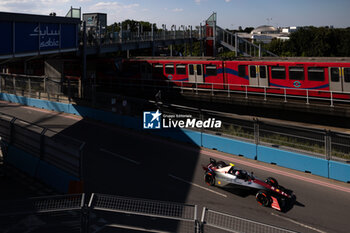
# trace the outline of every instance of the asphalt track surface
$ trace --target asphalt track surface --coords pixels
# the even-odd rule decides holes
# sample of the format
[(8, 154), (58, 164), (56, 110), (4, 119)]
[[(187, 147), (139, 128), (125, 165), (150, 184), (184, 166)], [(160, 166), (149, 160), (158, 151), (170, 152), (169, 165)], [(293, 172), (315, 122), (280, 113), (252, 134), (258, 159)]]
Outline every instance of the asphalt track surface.
[[(214, 210), (301, 232), (350, 232), (350, 184), (330, 180), (316, 176), (236, 156), (179, 143), (151, 135), (146, 131), (140, 132), (122, 128), (71, 115), (43, 110), (4, 102), (0, 102), (0, 111), (24, 120), (55, 130), (60, 133), (82, 140), (87, 143), (84, 153), (84, 191), (88, 193), (92, 192), (158, 200), (196, 204), (200, 211), (204, 206)], [(275, 177), (279, 183), (289, 189), (293, 190), (297, 197), (297, 204), (286, 213), (282, 213), (269, 208), (263, 208), (256, 202), (255, 197), (248, 192), (238, 190), (229, 192), (216, 187), (209, 187), (204, 183), (202, 166), (207, 164), (210, 157), (228, 162), (232, 162), (238, 167), (252, 171), (258, 178)]]

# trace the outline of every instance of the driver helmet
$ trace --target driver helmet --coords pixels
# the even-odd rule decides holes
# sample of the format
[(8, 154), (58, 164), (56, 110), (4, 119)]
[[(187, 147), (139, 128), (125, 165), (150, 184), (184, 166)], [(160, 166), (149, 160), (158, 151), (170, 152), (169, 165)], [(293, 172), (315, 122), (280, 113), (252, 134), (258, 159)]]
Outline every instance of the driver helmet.
[(239, 176), (240, 174), (239, 170), (238, 172), (237, 170), (235, 173), (236, 176)]

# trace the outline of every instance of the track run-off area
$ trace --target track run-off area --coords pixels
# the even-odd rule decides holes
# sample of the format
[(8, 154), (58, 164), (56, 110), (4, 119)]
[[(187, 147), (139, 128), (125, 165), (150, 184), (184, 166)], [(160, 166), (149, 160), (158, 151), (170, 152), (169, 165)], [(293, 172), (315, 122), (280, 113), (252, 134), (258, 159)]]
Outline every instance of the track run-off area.
[[(350, 226), (349, 216), (350, 202), (350, 184), (340, 182), (244, 158), (173, 141), (150, 134), (147, 130), (141, 131), (126, 129), (72, 115), (60, 113), (4, 102), (0, 102), (0, 112), (16, 117), (53, 130), (60, 134), (67, 135), (86, 142), (86, 146), (83, 153), (84, 159), (83, 169), (84, 189), (86, 193), (101, 193), (140, 198), (193, 204), (198, 205), (199, 209), (205, 207), (232, 215), (301, 232), (349, 232)], [(255, 176), (264, 179), (270, 176), (275, 177), (281, 185), (294, 191), (298, 201), (291, 209), (284, 213), (279, 212), (269, 208), (263, 208), (256, 202), (255, 197), (252, 193), (244, 190), (228, 191), (215, 187), (211, 187), (205, 184), (202, 166), (209, 164), (209, 157), (233, 163), (238, 167), (249, 171), (253, 171)]]

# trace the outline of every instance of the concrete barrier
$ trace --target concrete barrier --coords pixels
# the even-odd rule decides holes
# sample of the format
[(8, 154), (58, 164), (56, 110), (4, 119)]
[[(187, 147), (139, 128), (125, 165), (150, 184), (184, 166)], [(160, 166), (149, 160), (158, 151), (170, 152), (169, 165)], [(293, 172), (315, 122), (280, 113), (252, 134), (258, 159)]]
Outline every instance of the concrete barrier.
[(7, 152), (5, 158), (5, 162), (10, 164), (20, 170), (26, 173), (31, 177), (36, 178), (40, 180), (49, 186), (62, 193), (67, 193), (68, 191), (69, 185), (71, 181), (78, 181), (78, 178), (67, 173), (54, 166), (42, 161), (37, 157), (33, 156), (30, 154), (12, 145), (8, 145)]
[(226, 138), (219, 136), (203, 133), (202, 136), (202, 146), (207, 148), (214, 149), (227, 153), (239, 155), (248, 158), (252, 159), (256, 159), (257, 153), (256, 149), (256, 145), (252, 143), (244, 142), (229, 138)]
[(329, 161), (329, 178), (341, 181), (350, 183), (350, 164), (342, 163), (334, 161)]
[(11, 145), (7, 145), (7, 153), (5, 157), (4, 158), (6, 163), (8, 163), (20, 170), (26, 173), (32, 177), (36, 176), (35, 175), (39, 160), (40, 159), (28, 153)]
[(328, 160), (323, 159), (309, 156), (296, 153), (279, 149), (258, 145), (257, 152), (258, 155), (257, 160), (269, 163), (273, 163), (277, 165), (293, 169), (318, 175), (328, 177)]

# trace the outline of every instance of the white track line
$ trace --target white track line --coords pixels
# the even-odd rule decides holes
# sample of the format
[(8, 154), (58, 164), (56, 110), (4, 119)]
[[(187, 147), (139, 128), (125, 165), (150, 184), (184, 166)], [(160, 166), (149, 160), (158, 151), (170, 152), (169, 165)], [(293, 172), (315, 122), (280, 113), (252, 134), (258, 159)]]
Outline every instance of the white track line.
[(221, 196), (227, 198), (227, 195), (217, 192), (207, 188), (201, 186), (191, 182), (185, 180), (181, 178), (175, 176), (171, 174), (167, 174), (172, 178), (178, 180), (191, 185), (205, 190)]
[(286, 217), (284, 217), (274, 213), (271, 213), (271, 215), (278, 217), (285, 220), (293, 223), (308, 229), (321, 233), (326, 233), (326, 232), (310, 226), (304, 224), (291, 219)]
[(133, 160), (121, 155), (117, 154), (113, 152), (111, 152), (105, 149), (101, 148), (100, 147), (100, 151), (104, 152), (113, 156), (127, 161), (133, 163), (137, 165), (138, 165), (142, 164), (138, 161)]

